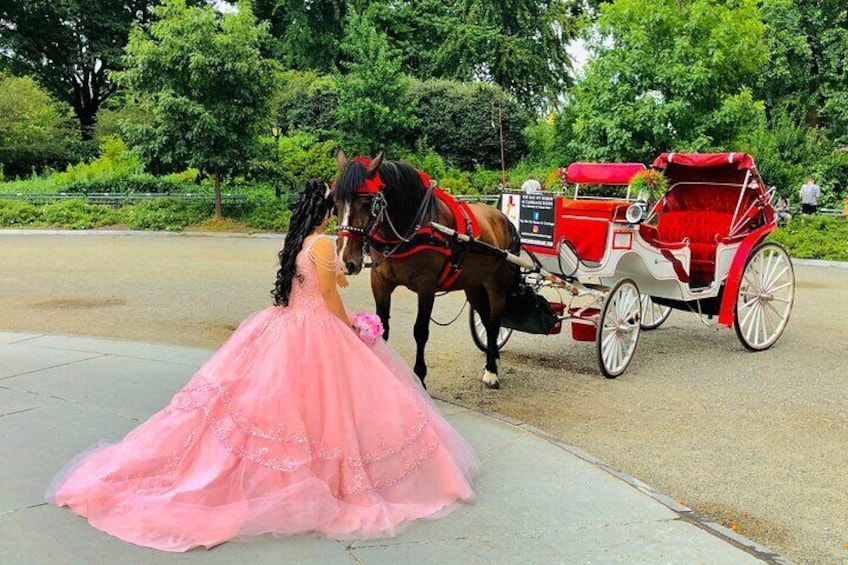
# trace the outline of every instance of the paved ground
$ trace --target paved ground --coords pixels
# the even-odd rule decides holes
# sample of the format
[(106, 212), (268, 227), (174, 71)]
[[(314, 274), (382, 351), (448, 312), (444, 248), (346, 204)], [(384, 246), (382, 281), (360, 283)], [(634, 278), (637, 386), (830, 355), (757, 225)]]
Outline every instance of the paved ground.
[[(699, 512), (801, 563), (848, 563), (848, 397), (844, 355), (848, 334), (848, 270), (799, 265), (797, 303), (786, 333), (772, 350), (753, 355), (742, 348), (732, 331), (716, 331), (703, 327), (695, 316), (676, 311), (662, 329), (642, 335), (634, 362), (626, 374), (610, 382), (597, 372), (593, 344), (575, 343), (566, 336), (542, 338), (520, 334), (512, 338), (501, 356), (501, 391), (485, 391), (476, 380), (483, 360), (472, 344), (464, 317), (448, 328), (434, 328), (429, 349), (430, 390), (446, 398), (505, 414), (543, 429), (629, 473)], [(82, 334), (214, 348), (251, 312), (267, 305), (275, 268), (276, 239), (170, 236), (54, 235), (17, 235), (0, 232), (0, 329), (76, 335)], [(409, 360), (412, 355), (411, 325), (415, 307), (411, 294), (399, 291), (394, 302), (392, 344)], [(357, 277), (344, 296), (353, 309), (372, 309), (366, 277)], [(438, 300), (435, 317), (446, 322), (462, 308), (463, 298), (454, 295)]]
[(85, 521), (66, 510), (40, 503), (49, 478), (72, 456), (102, 439), (115, 441), (164, 404), (211, 352), (205, 350), (127, 342), (30, 334), (0, 333), (0, 449), (15, 462), (0, 469), (0, 563), (322, 563), (368, 565), (376, 564), (515, 563), (672, 563), (749, 564), (781, 561), (727, 530), (723, 537), (696, 521), (670, 499), (664, 500), (637, 482), (614, 474), (577, 450), (542, 437), (521, 423), (496, 419), (443, 401), (439, 408), (473, 445), (485, 464), (476, 486), (478, 499), (442, 520), (416, 523), (396, 538), (346, 544), (319, 538), (274, 539), (270, 536), (176, 556), (125, 544), (87, 526)]

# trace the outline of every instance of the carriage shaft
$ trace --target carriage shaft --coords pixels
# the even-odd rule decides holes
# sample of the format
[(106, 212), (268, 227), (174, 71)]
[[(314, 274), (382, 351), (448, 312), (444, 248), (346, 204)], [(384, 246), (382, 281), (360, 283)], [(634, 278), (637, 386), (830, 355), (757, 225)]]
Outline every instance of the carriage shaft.
[(474, 238), (443, 225), (436, 222), (430, 222), (431, 227), (444, 234), (469, 245), (472, 249), (477, 248), (483, 250), (488, 253), (502, 257), (507, 261), (522, 268), (530, 270), (537, 274), (542, 279), (566, 290), (575, 296), (586, 292), (581, 287), (543, 269), (533, 262), (510, 252)]

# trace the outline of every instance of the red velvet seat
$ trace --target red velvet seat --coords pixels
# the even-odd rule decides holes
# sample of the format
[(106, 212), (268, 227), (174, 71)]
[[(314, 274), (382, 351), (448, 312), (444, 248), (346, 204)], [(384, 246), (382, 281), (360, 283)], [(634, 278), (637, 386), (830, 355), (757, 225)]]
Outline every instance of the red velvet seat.
[(670, 211), (659, 215), (657, 227), (657, 239), (663, 242), (678, 242), (688, 239), (691, 255), (690, 276), (692, 283), (710, 283), (714, 278), (716, 249), (718, 241), (722, 238), (728, 236), (733, 215), (728, 213), (707, 211)]

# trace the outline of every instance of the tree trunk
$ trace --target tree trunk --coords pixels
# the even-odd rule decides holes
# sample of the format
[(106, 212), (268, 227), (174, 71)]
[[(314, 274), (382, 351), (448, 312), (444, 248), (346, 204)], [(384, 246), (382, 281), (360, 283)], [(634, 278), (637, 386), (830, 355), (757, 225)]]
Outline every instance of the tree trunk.
[(223, 218), (222, 214), (221, 197), (221, 179), (222, 175), (220, 171), (216, 171), (215, 175), (214, 192), (214, 197), (215, 217), (216, 221), (221, 221)]
[(94, 139), (95, 128), (97, 121), (97, 115), (98, 107), (92, 103), (89, 105), (75, 108), (75, 112), (79, 121), (81, 137), (83, 141), (90, 141)]

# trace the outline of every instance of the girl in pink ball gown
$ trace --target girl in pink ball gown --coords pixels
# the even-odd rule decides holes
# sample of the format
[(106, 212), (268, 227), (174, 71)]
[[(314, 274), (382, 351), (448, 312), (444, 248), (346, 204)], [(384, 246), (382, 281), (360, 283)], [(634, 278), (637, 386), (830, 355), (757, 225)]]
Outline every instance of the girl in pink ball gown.
[(116, 444), (99, 447), (79, 457), (52, 482), (47, 498), (87, 518), (92, 526), (128, 542), (167, 551), (185, 551), (198, 546), (211, 547), (243, 535), (321, 533), (336, 539), (370, 538), (395, 535), (401, 526), (419, 518), (438, 516), (472, 496), (471, 480), (480, 464), (467, 442), (442, 418), (410, 369), (381, 340), (369, 347), (352, 328), (336, 287), (345, 283), (337, 267), (333, 239), (322, 235), (331, 214), (325, 183), (309, 181), (294, 209), (273, 293), (276, 304), (247, 319), (166, 406)]

